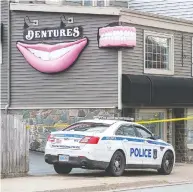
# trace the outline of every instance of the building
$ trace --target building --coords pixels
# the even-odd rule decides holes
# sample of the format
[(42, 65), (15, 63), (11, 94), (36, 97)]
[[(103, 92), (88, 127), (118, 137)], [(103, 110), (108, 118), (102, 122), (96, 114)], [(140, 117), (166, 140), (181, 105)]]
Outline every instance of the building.
[(128, 0), (128, 6), (131, 10), (132, 9), (139, 11), (147, 12), (156, 14), (168, 16), (176, 18), (186, 19), (189, 20), (193, 20), (193, 1), (191, 0), (187, 0), (183, 1), (179, 0)]
[[(133, 10), (147, 12), (151, 13), (156, 14), (173, 17), (174, 18), (185, 19), (191, 21), (193, 20), (193, 1), (191, 0), (182, 1), (178, 0), (172, 1), (174, 0), (128, 0), (128, 7)], [(186, 122), (187, 136), (187, 143), (189, 151), (193, 150), (192, 143), (193, 145), (193, 121), (191, 120), (190, 120)], [(193, 108), (191, 105), (186, 108), (185, 116), (192, 116), (193, 114)], [(186, 58), (186, 50), (183, 51), (184, 58)], [(188, 40), (190, 41), (192, 45), (192, 37)], [(193, 60), (192, 58), (191, 65), (193, 64)], [(189, 159), (192, 159), (192, 154), (191, 152), (191, 158)], [(193, 72), (193, 68), (192, 66), (192, 70)]]
[[(32, 4), (19, 2), (2, 3), (3, 13), (2, 23), (3, 27), (2, 40), (2, 63), (1, 112), (6, 115), (13, 114), (22, 114), (23, 120), (30, 129), (31, 149), (38, 150), (43, 150), (48, 132), (54, 129), (59, 125), (66, 125), (85, 118), (92, 118), (96, 115), (115, 115), (134, 116), (136, 120), (145, 119), (162, 119), (174, 117), (184, 117), (187, 108), (193, 105), (193, 90), (192, 67), (192, 45), (190, 40), (193, 33), (193, 22), (181, 19), (174, 19), (169, 17), (135, 11), (122, 7), (91, 7), (76, 5), (56, 5), (44, 4), (39, 1)], [(185, 120), (173, 123), (159, 123), (148, 126), (152, 131), (176, 146), (177, 161), (187, 160), (187, 154)]]

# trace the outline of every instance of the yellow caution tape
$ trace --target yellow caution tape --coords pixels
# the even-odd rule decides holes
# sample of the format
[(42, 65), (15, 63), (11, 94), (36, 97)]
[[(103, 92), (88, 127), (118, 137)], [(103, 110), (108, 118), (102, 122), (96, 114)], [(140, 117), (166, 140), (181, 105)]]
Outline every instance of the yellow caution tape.
[(37, 125), (39, 124), (35, 125), (26, 125), (27, 130), (28, 129), (32, 127), (33, 126), (35, 126), (39, 128), (43, 127), (46, 128), (65, 128), (69, 126), (71, 124), (56, 124), (51, 126), (47, 125), (41, 125), (43, 124)]
[(191, 117), (181, 118), (175, 118), (169, 119), (155, 120), (140, 121), (138, 121), (135, 123), (142, 124), (146, 124), (155, 123), (170, 122), (178, 121), (189, 120), (193, 120), (193, 116), (189, 116)]
[[(190, 117), (182, 118), (173, 118), (169, 119), (153, 120), (148, 120), (136, 121), (136, 123), (141, 124), (147, 124), (156, 123), (171, 122), (180, 121), (189, 120), (193, 120), (193, 116), (188, 116)], [(65, 123), (61, 124), (63, 123), (59, 124), (56, 124), (51, 126), (45, 125), (26, 125), (27, 130), (28, 129), (32, 127), (33, 126), (37, 126), (39, 128), (43, 127), (46, 128), (65, 128), (69, 126), (70, 124)]]

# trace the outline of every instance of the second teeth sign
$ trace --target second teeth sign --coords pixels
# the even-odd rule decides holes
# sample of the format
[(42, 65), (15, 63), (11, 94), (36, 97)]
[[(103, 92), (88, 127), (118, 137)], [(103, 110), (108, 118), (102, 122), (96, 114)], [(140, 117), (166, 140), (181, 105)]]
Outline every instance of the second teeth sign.
[(136, 29), (135, 27), (121, 26), (109, 26), (105, 27), (102, 27), (98, 29), (98, 45), (100, 48), (111, 47), (131, 47), (135, 47), (136, 45)]

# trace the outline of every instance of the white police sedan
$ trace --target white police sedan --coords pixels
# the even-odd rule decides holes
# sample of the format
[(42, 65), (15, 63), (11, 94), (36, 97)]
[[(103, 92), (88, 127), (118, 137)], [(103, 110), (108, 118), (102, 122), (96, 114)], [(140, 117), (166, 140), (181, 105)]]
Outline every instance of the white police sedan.
[(125, 169), (156, 169), (158, 173), (167, 175), (172, 172), (175, 162), (175, 151), (171, 144), (169, 144), (151, 133), (148, 129), (141, 125), (130, 121), (125, 118), (113, 118), (109, 119), (97, 118), (96, 119), (84, 120), (71, 125), (62, 131), (53, 132), (49, 135), (45, 150), (45, 161), (49, 164), (53, 164), (55, 171), (59, 174), (69, 174), (73, 168), (96, 169), (101, 170), (105, 170), (113, 176), (121, 176)]

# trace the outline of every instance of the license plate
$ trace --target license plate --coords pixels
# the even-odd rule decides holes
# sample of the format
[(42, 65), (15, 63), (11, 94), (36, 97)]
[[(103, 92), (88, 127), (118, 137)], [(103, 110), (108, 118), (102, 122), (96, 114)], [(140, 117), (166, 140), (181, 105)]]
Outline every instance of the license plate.
[(59, 155), (59, 161), (64, 162), (70, 161), (69, 160), (69, 156), (67, 155)]

